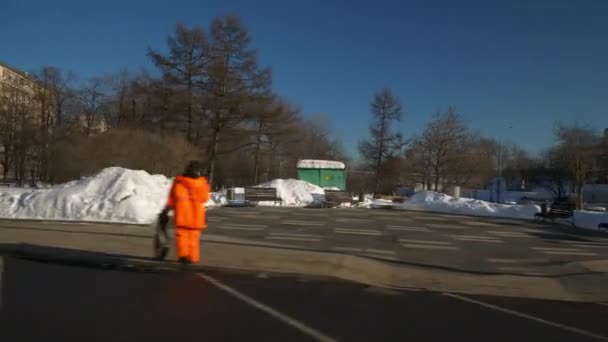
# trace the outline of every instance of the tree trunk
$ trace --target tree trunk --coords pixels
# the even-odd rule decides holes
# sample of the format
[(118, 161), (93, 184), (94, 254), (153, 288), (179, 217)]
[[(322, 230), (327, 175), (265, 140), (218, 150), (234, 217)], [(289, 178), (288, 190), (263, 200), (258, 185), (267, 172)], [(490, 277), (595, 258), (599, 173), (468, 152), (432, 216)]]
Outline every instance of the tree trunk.
[(434, 186), (434, 190), (438, 192), (439, 191), (438, 187), (440, 179), (440, 175), (439, 168), (434, 168), (435, 176)]
[(575, 195), (576, 193), (575, 200), (575, 206), (577, 210), (582, 210), (583, 208), (584, 201), (583, 200), (583, 191), (584, 183), (577, 183), (576, 186)]
[(261, 138), (263, 126), (263, 122), (260, 122), (258, 128), (255, 150), (254, 155), (254, 169), (253, 184), (257, 184), (258, 183), (259, 171), (259, 155), (261, 142)]
[(217, 114), (217, 121), (214, 127), (211, 143), (209, 159), (208, 178), (209, 184), (213, 184), (215, 171), (217, 154), (218, 150), (219, 142), (221, 127), (221, 114)]

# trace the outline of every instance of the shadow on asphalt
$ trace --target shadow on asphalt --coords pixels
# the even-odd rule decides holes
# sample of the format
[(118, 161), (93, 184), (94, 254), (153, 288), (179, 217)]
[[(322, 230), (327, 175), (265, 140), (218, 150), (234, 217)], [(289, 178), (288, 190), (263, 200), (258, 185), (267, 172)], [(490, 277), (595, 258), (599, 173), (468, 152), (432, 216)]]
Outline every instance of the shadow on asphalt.
[[(0, 254), (11, 255), (22, 259), (77, 266), (107, 268), (144, 271), (148, 270), (158, 270), (159, 263), (157, 259), (125, 254), (112, 254), (65, 248), (21, 243), (7, 244), (0, 244)], [(171, 264), (167, 262), (162, 264)], [(174, 262), (174, 266), (178, 265)]]
[(0, 226), (0, 229), (21, 230), (40, 231), (49, 232), (66, 233), (84, 235), (114, 236), (121, 237), (125, 237), (146, 238), (151, 239), (153, 238), (152, 234), (147, 235), (139, 234), (115, 233), (98, 232), (84, 231), (78, 231), (66, 229), (47, 228), (33, 227), (25, 227), (21, 226), (15, 227)]
[[(155, 258), (124, 254), (115, 254), (49, 246), (21, 243), (5, 244), (0, 242), (0, 254), (7, 254), (30, 260), (57, 263), (69, 265), (121, 269), (143, 271), (170, 271), (181, 268), (179, 264), (172, 260), (159, 260)], [(400, 260), (390, 260), (368, 255), (360, 255), (356, 253), (349, 253), (308, 249), (296, 247), (273, 246), (273, 248), (286, 250), (321, 253), (327, 253), (335, 255), (349, 255), (393, 265), (462, 273), (477, 275), (513, 275), (525, 277), (539, 277), (536, 275), (513, 272), (498, 272), (466, 269), (457, 267), (411, 262)], [(602, 272), (586, 271), (572, 272), (555, 275), (545, 275), (544, 278), (556, 278), (596, 274)], [(202, 243), (238, 246), (257, 247), (269, 247), (262, 245), (232, 242), (213, 242)], [(214, 269), (215, 266), (191, 265), (187, 268), (194, 270)]]

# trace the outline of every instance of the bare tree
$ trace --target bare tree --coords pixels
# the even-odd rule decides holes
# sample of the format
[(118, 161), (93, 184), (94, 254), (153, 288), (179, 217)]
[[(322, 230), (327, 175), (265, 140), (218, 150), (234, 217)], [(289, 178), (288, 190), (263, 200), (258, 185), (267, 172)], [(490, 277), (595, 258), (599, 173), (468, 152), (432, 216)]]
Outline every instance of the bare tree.
[(169, 50), (169, 54), (165, 56), (151, 49), (148, 50), (148, 54), (154, 63), (163, 73), (165, 77), (177, 87), (177, 90), (185, 93), (184, 99), (186, 108), (186, 138), (191, 142), (194, 138), (193, 134), (194, 126), (194, 112), (195, 90), (197, 85), (205, 84), (206, 68), (210, 59), (208, 38), (203, 28), (197, 27), (190, 29), (181, 24), (177, 24), (174, 35), (167, 38), (167, 43)]
[(402, 115), (402, 107), (398, 100), (387, 87), (374, 95), (374, 98), (371, 104), (372, 122), (369, 127), (371, 138), (370, 140), (364, 140), (359, 143), (359, 151), (365, 161), (375, 172), (375, 190), (378, 190), (379, 183), (383, 162), (398, 153), (405, 145), (401, 133), (393, 133), (391, 125), (395, 122), (401, 121)]
[(434, 190), (439, 191), (442, 180), (448, 177), (450, 173), (450, 167), (456, 167), (456, 160), (460, 160), (469, 145), (471, 136), (468, 130), (462, 122), (454, 107), (449, 107), (447, 111), (442, 113), (438, 112), (434, 117), (432, 121), (427, 125), (420, 138), (418, 138), (414, 146), (421, 150), (419, 153), (424, 161), (424, 165), (428, 166), (427, 172), (433, 173), (424, 176), (428, 186), (433, 177)]
[(104, 83), (98, 78), (93, 78), (88, 81), (86, 85), (79, 90), (78, 96), (84, 117), (84, 122), (85, 134), (89, 136), (96, 132), (97, 128), (106, 123), (99, 120), (102, 115), (101, 109), (104, 105), (105, 95), (102, 88)]
[(212, 59), (208, 69), (208, 79), (204, 86), (206, 90), (206, 105), (211, 131), (208, 143), (208, 173), (209, 181), (213, 183), (217, 158), (223, 133), (233, 127), (242, 123), (247, 113), (243, 112), (244, 108), (251, 103), (268, 97), (271, 75), (270, 68), (260, 68), (257, 63), (256, 51), (250, 47), (251, 38), (247, 29), (238, 17), (231, 15), (221, 18), (215, 18), (211, 25), (211, 53)]
[(592, 171), (595, 167), (599, 153), (598, 147), (600, 143), (600, 139), (596, 131), (589, 127), (582, 126), (577, 123), (569, 125), (558, 124), (555, 134), (556, 138), (556, 151), (565, 162), (569, 169), (573, 177), (575, 196), (575, 204), (577, 209), (583, 209), (583, 189)]

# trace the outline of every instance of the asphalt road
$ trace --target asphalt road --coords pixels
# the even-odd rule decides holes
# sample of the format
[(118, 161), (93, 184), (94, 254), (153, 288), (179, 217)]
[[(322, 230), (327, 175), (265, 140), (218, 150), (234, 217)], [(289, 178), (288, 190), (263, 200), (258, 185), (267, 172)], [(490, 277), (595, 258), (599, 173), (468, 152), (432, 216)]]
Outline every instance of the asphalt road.
[[(527, 220), (473, 217), (432, 213), (389, 210), (347, 209), (316, 209), (260, 207), (254, 208), (225, 208), (212, 209), (209, 213), (209, 228), (204, 234), (214, 234), (285, 246), (349, 253), (391, 260), (484, 272), (492, 272), (513, 274), (548, 275), (547, 268), (562, 265), (593, 260), (608, 259), (608, 235), (584, 231), (572, 232), (554, 225), (540, 224)], [(568, 272), (584, 271), (572, 265)]]
[(405, 340), (424, 341), (464, 340), (471, 341), (504, 341), (523, 340), (546, 341), (587, 341), (608, 340), (608, 326), (605, 322), (608, 307), (596, 304), (582, 304), (506, 298), (461, 296), (448, 294), (413, 291), (400, 291), (367, 287), (350, 283), (316, 279), (279, 277), (247, 274), (175, 272), (153, 273), (131, 272), (78, 267), (4, 258), (2, 274), (2, 300), (0, 310), (0, 341), (237, 341), (250, 340), (273, 341), (401, 341)]

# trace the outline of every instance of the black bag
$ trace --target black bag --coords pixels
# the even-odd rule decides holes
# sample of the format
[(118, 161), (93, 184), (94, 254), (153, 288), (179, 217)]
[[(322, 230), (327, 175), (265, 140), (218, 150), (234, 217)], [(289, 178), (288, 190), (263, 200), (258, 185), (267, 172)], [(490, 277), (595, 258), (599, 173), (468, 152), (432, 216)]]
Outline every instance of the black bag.
[(154, 255), (156, 259), (160, 260), (164, 260), (168, 254), (170, 244), (168, 231), (168, 227), (169, 220), (168, 211), (165, 209), (159, 214), (154, 239)]

